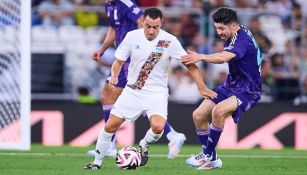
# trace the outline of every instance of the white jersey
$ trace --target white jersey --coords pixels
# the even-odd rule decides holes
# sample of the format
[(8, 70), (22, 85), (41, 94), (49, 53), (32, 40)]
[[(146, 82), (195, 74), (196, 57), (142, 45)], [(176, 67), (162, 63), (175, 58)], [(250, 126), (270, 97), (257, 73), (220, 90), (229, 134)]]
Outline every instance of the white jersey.
[(128, 72), (128, 81), (127, 86), (131, 88), (136, 90), (140, 90), (144, 92), (167, 93), (168, 95), (168, 67), (170, 63), (171, 58), (179, 59), (183, 56), (187, 54), (176, 37), (160, 29), (160, 32), (154, 40), (150, 41), (146, 38), (144, 32), (143, 28), (128, 32), (126, 36), (117, 49), (115, 53), (115, 57), (120, 60), (125, 61), (130, 57), (131, 60), (129, 65)]

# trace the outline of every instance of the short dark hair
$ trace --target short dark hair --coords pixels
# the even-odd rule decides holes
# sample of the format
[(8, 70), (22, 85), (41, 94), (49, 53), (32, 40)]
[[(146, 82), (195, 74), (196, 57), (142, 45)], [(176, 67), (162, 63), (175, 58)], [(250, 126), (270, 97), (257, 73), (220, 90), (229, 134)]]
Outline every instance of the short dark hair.
[(144, 14), (144, 18), (146, 18), (148, 16), (153, 19), (155, 19), (160, 18), (162, 21), (163, 14), (162, 16), (162, 11), (160, 9), (156, 8), (147, 8), (149, 9), (145, 9)]
[(221, 23), (225, 25), (235, 22), (238, 23), (238, 20), (236, 11), (229, 8), (223, 7), (215, 11), (213, 15), (212, 16), (213, 21), (216, 23)]

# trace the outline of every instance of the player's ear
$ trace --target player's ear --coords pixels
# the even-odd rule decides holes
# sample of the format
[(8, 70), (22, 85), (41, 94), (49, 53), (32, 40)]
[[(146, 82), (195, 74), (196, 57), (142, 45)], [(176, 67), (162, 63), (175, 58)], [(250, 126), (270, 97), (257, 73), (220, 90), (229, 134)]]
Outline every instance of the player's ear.
[(143, 15), (140, 19), (139, 17), (142, 27), (144, 27), (145, 23), (144, 25), (145, 19), (145, 17)]
[(231, 28), (231, 29), (235, 29), (237, 24), (237, 23), (234, 22), (230, 24)]
[(139, 18), (138, 18), (136, 22), (137, 22), (138, 28), (142, 28), (144, 25), (144, 19), (145, 18), (141, 17)]

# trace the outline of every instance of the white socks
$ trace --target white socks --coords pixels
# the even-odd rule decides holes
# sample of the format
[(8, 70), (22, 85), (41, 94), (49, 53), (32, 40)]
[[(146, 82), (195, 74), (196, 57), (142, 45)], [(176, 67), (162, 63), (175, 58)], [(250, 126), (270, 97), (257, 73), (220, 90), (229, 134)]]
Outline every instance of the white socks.
[(102, 164), (102, 160), (105, 156), (110, 145), (111, 139), (114, 133), (109, 133), (104, 130), (104, 128), (103, 128), (100, 133), (97, 141), (96, 146), (95, 159), (93, 163), (100, 166)]
[(159, 140), (163, 134), (163, 132), (159, 134), (157, 134), (153, 133), (152, 128), (150, 128), (147, 132), (144, 138), (140, 141), (139, 145), (144, 148), (145, 147), (149, 144), (155, 142)]

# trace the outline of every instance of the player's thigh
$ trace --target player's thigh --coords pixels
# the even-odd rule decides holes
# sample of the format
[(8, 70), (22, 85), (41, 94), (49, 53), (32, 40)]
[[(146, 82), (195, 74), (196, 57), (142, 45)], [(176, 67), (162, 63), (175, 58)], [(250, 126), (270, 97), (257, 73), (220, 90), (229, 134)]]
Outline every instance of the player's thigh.
[[(146, 113), (149, 118), (152, 116), (157, 115), (162, 117), (166, 120), (167, 120), (168, 110), (168, 95), (166, 94), (154, 94), (152, 95), (148, 95), (148, 96), (144, 98), (143, 105), (144, 103), (145, 111)], [(149, 99), (151, 100), (148, 100)]]
[(196, 120), (208, 120), (208, 119), (210, 116), (215, 105), (215, 104), (212, 100), (208, 99), (204, 99), (202, 103), (200, 105), (195, 111), (194, 109), (193, 115), (193, 119)]
[(117, 99), (122, 92), (123, 90), (124, 89), (120, 87), (116, 87), (115, 90), (112, 90), (110, 86), (107, 83), (103, 88), (101, 98), (102, 104), (106, 105), (110, 104), (114, 104)]
[(105, 127), (104, 127), (106, 132), (110, 133), (114, 133), (121, 125), (124, 121), (125, 120), (113, 114), (111, 114), (106, 124), (105, 123)]
[(149, 117), (150, 125), (154, 133), (159, 134), (163, 132), (166, 122), (166, 119), (163, 117), (159, 115), (153, 115)]
[(237, 97), (233, 95), (222, 101), (215, 106), (212, 112), (213, 116), (222, 117), (226, 118), (226, 117), (230, 116), (233, 112), (237, 110), (238, 105), (237, 101)]
[(119, 117), (120, 118), (130, 121), (134, 121), (141, 115), (144, 110), (144, 108), (142, 104), (144, 103), (144, 99), (140, 98), (139, 96), (135, 95), (134, 90), (132, 90), (128, 88), (129, 89), (124, 89), (120, 96), (119, 97), (114, 104), (110, 112), (112, 114)]

